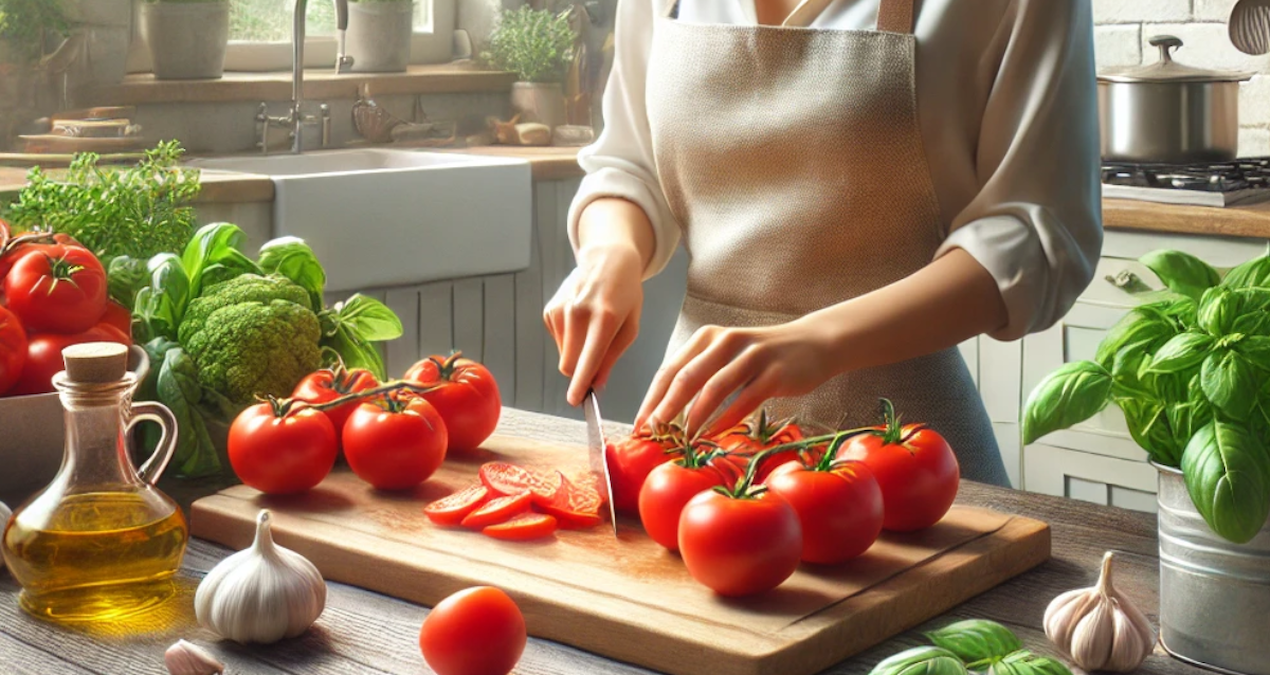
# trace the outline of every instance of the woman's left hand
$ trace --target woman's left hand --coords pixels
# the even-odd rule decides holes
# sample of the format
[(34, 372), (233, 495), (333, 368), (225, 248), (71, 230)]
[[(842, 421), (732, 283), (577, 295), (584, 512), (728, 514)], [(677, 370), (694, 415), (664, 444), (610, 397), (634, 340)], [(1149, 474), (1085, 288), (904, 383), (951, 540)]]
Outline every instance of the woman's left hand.
[(636, 429), (651, 421), (669, 422), (687, 407), (686, 432), (694, 435), (735, 392), (736, 397), (717, 417), (707, 432), (712, 433), (735, 426), (770, 398), (807, 394), (837, 374), (832, 338), (810, 315), (795, 321), (770, 327), (752, 328), (726, 328), (707, 326), (700, 329), (656, 374), (636, 419)]

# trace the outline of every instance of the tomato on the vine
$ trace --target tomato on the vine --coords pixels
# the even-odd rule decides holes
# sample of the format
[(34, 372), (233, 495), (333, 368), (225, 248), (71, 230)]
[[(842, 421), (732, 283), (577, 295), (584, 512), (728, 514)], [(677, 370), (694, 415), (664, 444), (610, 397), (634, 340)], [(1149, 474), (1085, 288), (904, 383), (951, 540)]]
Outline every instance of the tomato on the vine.
[[(333, 368), (321, 369), (303, 378), (297, 385), (292, 394), (293, 398), (311, 403), (325, 403), (347, 395), (373, 389), (380, 384), (372, 373), (365, 369), (345, 370), (341, 364)], [(324, 411), (331, 420), (337, 433), (340, 437), (347, 421), (359, 405), (359, 400), (350, 402)]]
[(62, 350), (71, 345), (93, 342), (113, 342), (129, 345), (130, 341), (125, 335), (112, 326), (103, 323), (92, 327), (84, 332), (70, 335), (50, 333), (30, 335), (27, 341), (26, 359), (19, 378), (8, 393), (12, 395), (27, 395), (53, 392), (52, 377), (65, 368)]
[(882, 492), (871, 472), (863, 463), (852, 461), (838, 463), (823, 459), (818, 465), (807, 467), (798, 462), (789, 462), (780, 466), (770, 475), (765, 484), (769, 491), (783, 497), (798, 514), (803, 534), (802, 561), (811, 563), (837, 564), (859, 556), (869, 549), (881, 533), (884, 513)]
[(107, 289), (106, 273), (101, 264), (91, 252), (81, 247), (56, 245), (45, 251), (31, 251), (19, 257), (4, 279), (4, 292), (9, 309), (19, 316), (28, 332), (52, 332), (70, 334), (86, 331), (98, 323), (106, 311)]
[(14, 236), (0, 236), (0, 282), (1, 284), (14, 264), (28, 253), (33, 252), (55, 252), (66, 246), (83, 247), (72, 237), (62, 233), (53, 234), (43, 233), (30, 233)]
[[(714, 442), (730, 454), (726, 457), (743, 472), (746, 468), (749, 460), (764, 450), (802, 440), (805, 436), (803, 429), (792, 421), (780, 422), (773, 422), (768, 419), (766, 411), (762, 410), (759, 415), (758, 419), (743, 423), (716, 436)], [(771, 454), (762, 461), (758, 467), (757, 480), (761, 484), (776, 467), (797, 458), (798, 450), (791, 450)]]
[(437, 387), (431, 391), (419, 394), (436, 408), (444, 420), (449, 432), (449, 449), (453, 451), (467, 451), (475, 449), (493, 433), (499, 421), (502, 405), (498, 387), (491, 373), (484, 366), (469, 359), (462, 358), (459, 351), (448, 357), (432, 356), (417, 363), (406, 372), (404, 379), (425, 387)]
[(288, 494), (306, 491), (318, 485), (333, 468), (337, 452), (337, 445), (334, 427), (327, 416), (317, 409), (300, 406), (285, 411), (285, 405), (272, 401), (254, 405), (241, 412), (230, 427), (228, 442), (228, 457), (234, 472), (244, 484), (268, 494)]
[(682, 455), (681, 449), (684, 444), (681, 433), (676, 429), (668, 427), (656, 432), (644, 432), (632, 435), (606, 447), (607, 464), (612, 486), (614, 507), (618, 512), (626, 514), (637, 514), (639, 510), (639, 497), (642, 486), (653, 469)]
[(106, 309), (99, 323), (113, 327), (125, 336), (131, 341), (132, 337), (132, 313), (124, 306), (112, 300), (108, 299), (106, 305)]
[(959, 486), (959, 466), (955, 455), (946, 440), (932, 429), (919, 424), (900, 425), (890, 401), (883, 401), (884, 423), (867, 434), (856, 436), (837, 453), (837, 458), (862, 461), (870, 469), (881, 489), (885, 512), (883, 528), (892, 531), (913, 531), (928, 527), (939, 521), (953, 505)]
[(711, 463), (713, 459), (708, 451), (696, 448), (686, 449), (683, 457), (659, 465), (650, 472), (639, 493), (638, 508), (640, 518), (645, 530), (654, 541), (671, 551), (679, 551), (679, 522), (683, 509), (695, 496), (716, 486), (725, 485), (735, 478), (730, 471)]
[(687, 569), (694, 579), (723, 596), (745, 596), (766, 592), (780, 585), (797, 569), (802, 551), (801, 525), (794, 509), (780, 496), (772, 492), (735, 496), (709, 490), (697, 495), (684, 507), (679, 524), (679, 549)]
[(351, 470), (360, 478), (378, 489), (395, 490), (414, 487), (428, 479), (441, 465), (446, 454), (447, 429), (439, 414), (426, 400), (413, 396), (388, 395), (374, 402), (362, 402), (352, 413), (342, 431), (342, 440), (345, 457)]
[(425, 662), (439, 675), (505, 675), (513, 669), (521, 656), (527, 641), (527, 631), (523, 616), (513, 600), (503, 591), (490, 587), (476, 587), (461, 591), (444, 599), (433, 608), (424, 621), (420, 632), (419, 643)]
[(17, 317), (3, 306), (0, 306), (0, 395), (4, 394), (18, 382), (28, 357), (28, 340), (25, 332)]

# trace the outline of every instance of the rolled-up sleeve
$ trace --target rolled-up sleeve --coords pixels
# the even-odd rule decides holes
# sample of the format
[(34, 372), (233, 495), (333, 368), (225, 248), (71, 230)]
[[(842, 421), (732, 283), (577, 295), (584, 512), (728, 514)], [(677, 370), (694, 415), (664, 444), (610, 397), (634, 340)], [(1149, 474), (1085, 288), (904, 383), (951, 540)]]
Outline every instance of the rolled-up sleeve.
[(1008, 323), (990, 336), (1010, 341), (1050, 327), (1064, 315), (1092, 280), (1102, 243), (1099, 137), (1090, 0), (1015, 0), (1003, 21), (997, 35), (999, 66), (985, 107), (975, 156), (980, 192), (951, 222), (950, 233), (935, 257), (958, 247), (973, 256), (995, 279), (1008, 312)]
[(646, 75), (654, 25), (654, 0), (619, 0), (615, 23), (613, 64), (603, 98), (604, 129), (596, 141), (579, 152), (577, 160), (586, 173), (571, 205), (568, 217), (568, 235), (576, 252), (579, 245), (578, 224), (583, 209), (596, 199), (607, 197), (621, 198), (640, 206), (652, 224), (656, 247), (644, 274), (645, 280), (663, 270), (677, 247), (680, 236), (679, 227), (670, 211), (656, 172), (645, 99)]

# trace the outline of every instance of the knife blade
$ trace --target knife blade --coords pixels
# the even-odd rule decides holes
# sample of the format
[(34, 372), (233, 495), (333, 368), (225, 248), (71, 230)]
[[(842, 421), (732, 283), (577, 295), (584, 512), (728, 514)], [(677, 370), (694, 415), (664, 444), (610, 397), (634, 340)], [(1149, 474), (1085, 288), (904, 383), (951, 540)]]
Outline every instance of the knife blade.
[(589, 390), (583, 402), (584, 414), (587, 427), (588, 446), (591, 470), (599, 475), (604, 485), (610, 516), (610, 520), (614, 536), (618, 535), (611, 477), (608, 469), (606, 443), (602, 426), (602, 419), (597, 396), (594, 390)]

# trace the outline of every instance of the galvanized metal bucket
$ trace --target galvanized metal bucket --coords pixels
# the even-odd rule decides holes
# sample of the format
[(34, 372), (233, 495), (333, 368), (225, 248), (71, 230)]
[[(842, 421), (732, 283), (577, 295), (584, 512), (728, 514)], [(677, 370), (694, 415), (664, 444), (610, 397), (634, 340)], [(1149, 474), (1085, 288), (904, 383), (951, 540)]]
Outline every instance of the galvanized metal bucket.
[(1194, 506), (1180, 471), (1156, 465), (1159, 471), (1160, 641), (1170, 654), (1184, 661), (1238, 675), (1270, 675), (1270, 521), (1251, 542), (1236, 545), (1220, 537), (1209, 528)]

